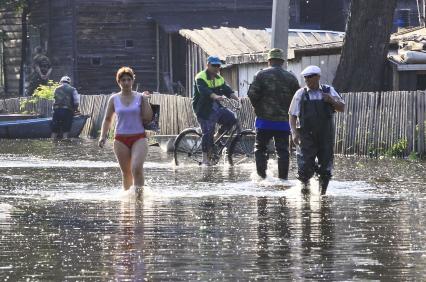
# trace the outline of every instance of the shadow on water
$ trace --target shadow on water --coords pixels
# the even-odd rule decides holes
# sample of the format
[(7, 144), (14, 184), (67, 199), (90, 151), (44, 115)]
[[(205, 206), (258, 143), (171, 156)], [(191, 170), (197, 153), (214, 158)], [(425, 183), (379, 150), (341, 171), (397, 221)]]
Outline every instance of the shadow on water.
[[(318, 194), (316, 181), (312, 181), (310, 194), (302, 194), (296, 180), (281, 183), (275, 176), (276, 163), (270, 162), (270, 174), (266, 180), (258, 180), (253, 172), (254, 163), (242, 164), (236, 167), (218, 166), (206, 169), (196, 166), (174, 167), (170, 156), (152, 147), (146, 165), (147, 187), (139, 200), (120, 191), (120, 174), (109, 143), (105, 150), (98, 150), (95, 140), (74, 140), (69, 143), (54, 143), (47, 141), (2, 141), (0, 153), (0, 278), (4, 280), (196, 280), (394, 280), (422, 280), (426, 273), (425, 228), (425, 162), (413, 163), (400, 160), (376, 160), (353, 158), (337, 158), (335, 175), (325, 198)], [(296, 164), (292, 163), (290, 179), (295, 179)]]

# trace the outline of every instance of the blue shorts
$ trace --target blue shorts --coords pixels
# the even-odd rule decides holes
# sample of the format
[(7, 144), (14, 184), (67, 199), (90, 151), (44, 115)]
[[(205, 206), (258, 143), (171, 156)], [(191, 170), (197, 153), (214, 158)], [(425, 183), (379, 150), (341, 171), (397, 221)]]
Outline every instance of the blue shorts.
[(68, 132), (72, 129), (71, 128), (73, 120), (73, 116), (74, 114), (72, 110), (61, 108), (57, 108), (59, 109), (54, 109), (53, 117), (52, 118), (51, 129), (53, 133)]

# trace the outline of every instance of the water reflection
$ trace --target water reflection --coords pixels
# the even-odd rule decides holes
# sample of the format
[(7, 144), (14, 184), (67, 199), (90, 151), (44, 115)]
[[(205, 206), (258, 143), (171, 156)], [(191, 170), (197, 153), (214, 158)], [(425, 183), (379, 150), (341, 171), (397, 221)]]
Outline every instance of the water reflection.
[(145, 267), (143, 257), (144, 244), (143, 237), (143, 201), (134, 200), (125, 200), (120, 203), (121, 207), (118, 229), (111, 239), (114, 241), (115, 278), (117, 281), (121, 281), (135, 277), (145, 277)]
[(150, 281), (177, 280), (244, 280), (320, 280), (324, 281), (359, 280), (421, 280), (426, 276), (425, 196), (426, 171), (424, 162), (412, 163), (396, 160), (391, 161), (348, 158), (338, 158), (335, 175), (326, 197), (320, 197), (316, 188), (304, 196), (295, 180), (290, 181), (291, 187), (285, 187), (273, 177), (260, 181), (253, 178), (254, 164), (243, 164), (236, 167), (218, 166), (206, 169), (198, 167), (174, 167), (170, 156), (155, 149), (151, 150), (146, 167), (147, 186), (142, 199), (129, 198), (120, 193), (120, 173), (110, 146), (104, 152), (96, 149), (96, 141), (78, 139), (65, 144), (37, 141), (5, 141), (0, 148), (0, 279), (13, 281), (20, 280), (146, 280)]

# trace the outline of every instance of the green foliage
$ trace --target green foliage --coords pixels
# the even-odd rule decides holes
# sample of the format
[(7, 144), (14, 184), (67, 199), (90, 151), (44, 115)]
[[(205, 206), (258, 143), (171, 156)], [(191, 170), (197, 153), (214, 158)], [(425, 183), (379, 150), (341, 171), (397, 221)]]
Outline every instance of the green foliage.
[(402, 157), (407, 149), (408, 147), (408, 143), (407, 139), (401, 139), (394, 144), (387, 150), (386, 155), (390, 157)]
[(386, 152), (385, 148), (384, 150), (385, 144), (384, 142), (380, 142), (380, 143), (376, 145), (378, 146), (374, 146), (374, 144), (370, 144), (368, 147), (368, 155), (371, 157), (378, 157), (383, 156)]
[(25, 112), (26, 107), (30, 104), (35, 104), (39, 101), (44, 99), (47, 100), (54, 100), (54, 92), (57, 87), (61, 85), (60, 84), (51, 80), (49, 80), (47, 85), (41, 85), (37, 88), (32, 97), (25, 99), (21, 100), (20, 103), (20, 110), (21, 112)]
[(54, 100), (54, 92), (56, 88), (60, 86), (60, 83), (49, 80), (47, 85), (40, 85), (36, 90), (33, 95), (33, 97), (40, 99)]
[(409, 160), (412, 161), (418, 161), (420, 158), (419, 154), (413, 151), (413, 152), (410, 153), (408, 157)]
[(379, 149), (374, 147), (374, 145), (372, 144), (370, 144), (367, 149), (367, 152), (368, 156), (373, 157), (377, 156), (379, 152)]
[(0, 0), (0, 8), (8, 8), (13, 9), (17, 11), (22, 12), (23, 9), (29, 7), (31, 0)]

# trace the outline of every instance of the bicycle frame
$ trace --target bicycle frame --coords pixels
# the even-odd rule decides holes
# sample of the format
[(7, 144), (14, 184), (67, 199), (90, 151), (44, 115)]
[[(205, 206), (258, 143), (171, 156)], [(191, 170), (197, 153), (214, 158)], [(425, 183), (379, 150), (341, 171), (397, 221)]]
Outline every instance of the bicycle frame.
[[(220, 135), (218, 139), (214, 142), (213, 150), (214, 158), (218, 160), (222, 154), (224, 148), (228, 148), (234, 137), (242, 131), (239, 119), (237, 117), (236, 119), (236, 123), (232, 128), (227, 130)], [(235, 113), (237, 113), (242, 108), (236, 106), (230, 102), (229, 102)], [(222, 140), (228, 135), (226, 142), (222, 142)], [(230, 101), (230, 98), (226, 100)]]
[[(174, 145), (175, 145), (174, 152), (175, 163), (178, 165), (179, 161), (178, 162), (179, 157), (183, 159), (188, 158), (200, 162), (201, 148), (201, 140), (202, 131), (200, 127), (189, 128), (182, 131), (176, 138)], [(245, 131), (241, 127), (241, 123), (237, 117), (235, 124), (220, 135), (213, 143), (209, 156), (210, 161), (214, 164), (218, 163), (226, 151), (228, 154), (229, 151), (241, 134)], [(240, 111), (241, 107), (239, 102), (237, 106), (229, 100), (224, 106), (228, 108), (236, 114)], [(197, 141), (190, 143), (192, 142), (185, 143), (187, 136), (193, 136), (192, 138)], [(188, 145), (193, 147), (188, 147)]]
[[(219, 137), (214, 143), (214, 147), (218, 148), (217, 152), (215, 152), (216, 154), (220, 156), (222, 153), (224, 148), (228, 147), (235, 135), (242, 131), (241, 130), (239, 123), (238, 119), (237, 122), (237, 123), (231, 130), (227, 130), (221, 135)], [(227, 134), (229, 136), (225, 142), (223, 143), (222, 141)]]

